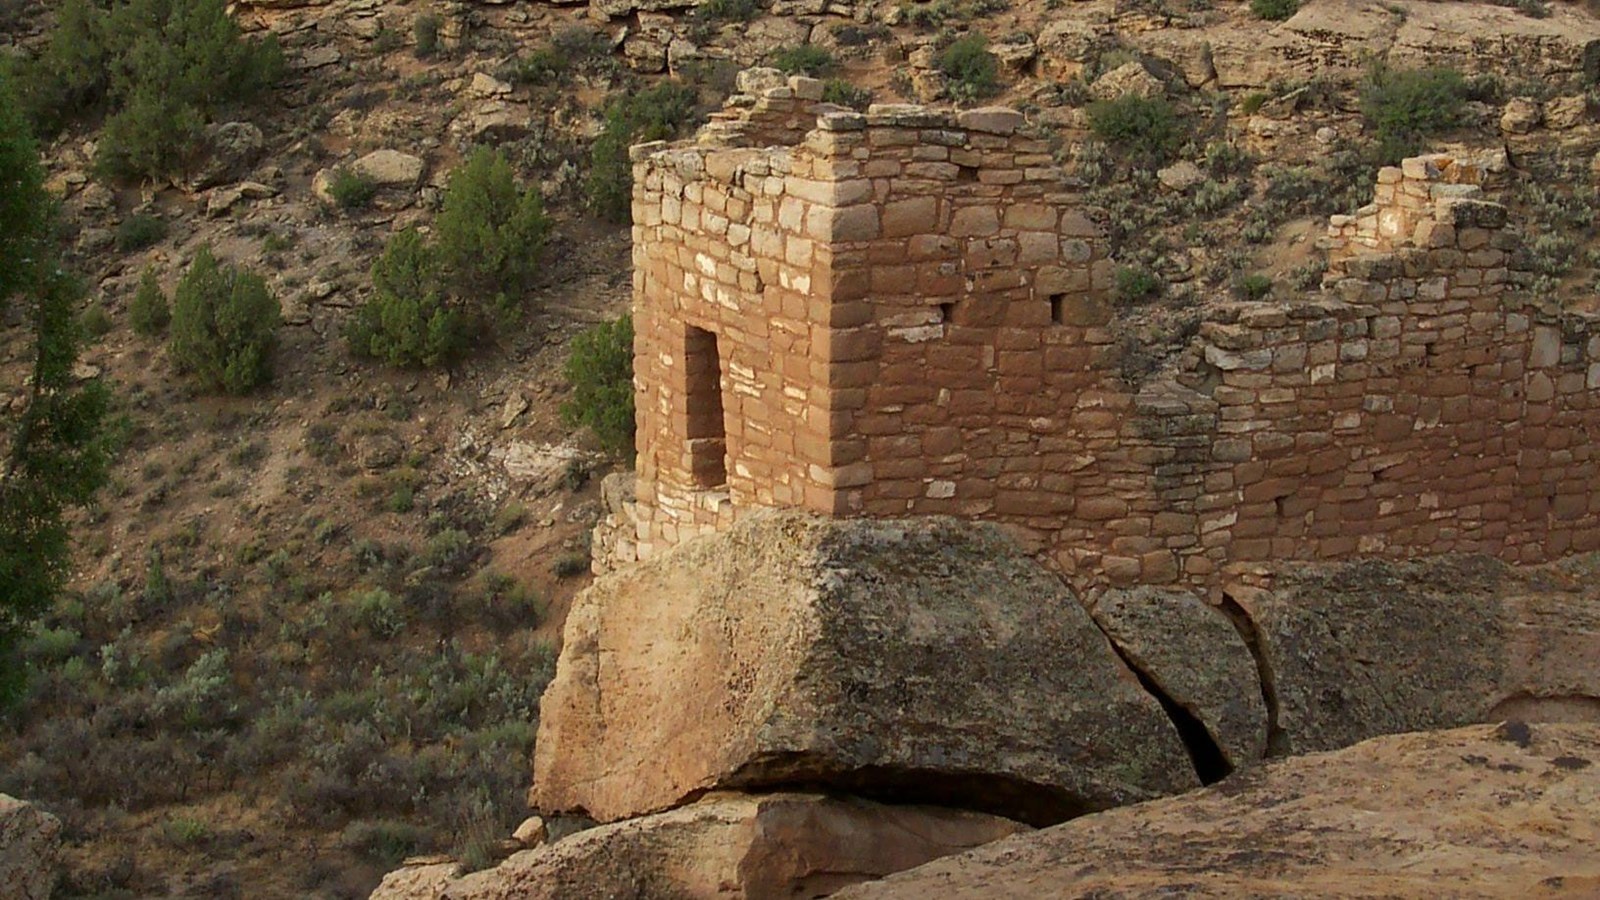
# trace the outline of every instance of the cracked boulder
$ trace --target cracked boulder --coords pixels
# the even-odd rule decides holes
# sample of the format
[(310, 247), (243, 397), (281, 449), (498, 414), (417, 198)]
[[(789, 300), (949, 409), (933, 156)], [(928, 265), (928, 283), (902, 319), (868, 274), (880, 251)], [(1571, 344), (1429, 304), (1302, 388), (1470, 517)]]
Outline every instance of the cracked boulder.
[(767, 789), (804, 785), (894, 800), (972, 809), (1039, 824), (1188, 789), (1198, 783), (1181, 741), (1157, 701), (1142, 689), (1064, 583), (1027, 558), (994, 527), (945, 519), (833, 520), (790, 511), (752, 514), (726, 533), (686, 542), (641, 564), (602, 577), (574, 600), (554, 681), (542, 699), (531, 801), (545, 812), (582, 812), (605, 822), (671, 808), (713, 789)]
[(391, 873), (372, 900), (527, 900), (584, 897), (699, 897), (740, 898), (817, 897), (1030, 829), (1014, 821), (972, 812), (915, 806), (894, 806), (801, 793), (747, 794), (717, 793), (679, 809), (592, 828), (552, 844), (514, 854), (495, 868), (454, 880), (441, 866), (428, 866)]
[(1266, 755), (1268, 718), (1254, 655), (1227, 616), (1187, 591), (1149, 587), (1106, 590), (1093, 599), (1091, 614), (1127, 662), (1148, 681), (1151, 687), (1205, 730), (1206, 734), (1190, 736), (1190, 745), (1202, 740), (1220, 754), (1223, 772), (1261, 760)]
[(1274, 576), (1272, 590), (1231, 588), (1229, 592), (1252, 622), (1270, 694), (1276, 698), (1274, 754), (1295, 754), (1343, 747), (1379, 734), (1446, 728), (1493, 720), (1507, 713), (1542, 718), (1600, 719), (1600, 598), (1593, 586), (1598, 561), (1593, 555), (1533, 569), (1515, 569), (1489, 557), (1465, 556), (1406, 562), (1367, 560), (1326, 566), (1282, 567)]
[(60, 851), (61, 823), (55, 818), (29, 803), (0, 793), (0, 896), (17, 900), (48, 900), (56, 881), (56, 867)]
[(1516, 897), (1591, 898), (1600, 894), (1600, 823), (1593, 802), (1600, 793), (1600, 726), (1580, 724), (1534, 725), (1515, 723), (1380, 737), (1345, 750), (1278, 761), (1250, 769), (1206, 790), (1081, 818), (1051, 829), (1020, 835), (834, 895), (842, 900), (981, 900), (1076, 898), (1357, 898), (1400, 897), (1501, 898)]

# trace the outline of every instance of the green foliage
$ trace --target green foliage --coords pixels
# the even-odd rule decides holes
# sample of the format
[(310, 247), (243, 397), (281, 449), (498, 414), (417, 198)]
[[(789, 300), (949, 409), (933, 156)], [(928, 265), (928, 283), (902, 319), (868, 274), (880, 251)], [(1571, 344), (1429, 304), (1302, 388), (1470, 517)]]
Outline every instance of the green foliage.
[(704, 22), (748, 22), (759, 16), (766, 9), (760, 0), (707, 0), (695, 8), (693, 16), (697, 20)]
[(358, 624), (376, 639), (385, 640), (395, 637), (406, 627), (406, 612), (402, 602), (380, 586), (369, 589), (353, 591), (348, 600), (350, 613)]
[(1242, 299), (1250, 301), (1258, 301), (1268, 298), (1274, 285), (1271, 277), (1258, 273), (1240, 276), (1234, 283), (1235, 293)]
[(811, 44), (781, 48), (773, 53), (769, 64), (788, 74), (818, 77), (829, 73), (835, 68), (835, 61), (830, 51), (823, 47)]
[(1451, 69), (1435, 68), (1411, 70), (1393, 70), (1379, 65), (1363, 82), (1360, 93), (1360, 109), (1368, 127), (1372, 129), (1377, 143), (1377, 157), (1382, 164), (1392, 164), (1422, 151), (1428, 137), (1457, 126), (1461, 123), (1470, 88), (1461, 74)]
[(672, 138), (686, 130), (698, 116), (697, 95), (695, 89), (679, 82), (666, 81), (641, 92), (626, 95), (613, 101), (608, 108), (605, 128), (591, 148), (590, 170), (584, 185), (591, 212), (607, 221), (622, 224), (631, 221), (632, 176), (628, 152), (631, 144)]
[(371, 269), (375, 295), (356, 311), (346, 335), (354, 353), (400, 367), (433, 367), (451, 364), (465, 352), (471, 341), (471, 330), (464, 314), (446, 299), (434, 254), (420, 233), (409, 228), (393, 237)]
[(987, 48), (987, 40), (982, 34), (972, 33), (954, 41), (936, 56), (935, 65), (947, 79), (947, 91), (956, 100), (965, 102), (994, 95), (1000, 89), (998, 60)]
[(434, 223), (437, 259), (442, 272), (456, 290), (468, 296), (488, 298), (496, 315), (516, 319), (524, 296), (533, 287), (549, 225), (537, 188), (518, 188), (509, 163), (496, 151), (480, 147), (465, 164), (451, 173), (444, 195), (442, 211)]
[(171, 354), (179, 373), (193, 374), (205, 389), (242, 395), (270, 380), (272, 371), (271, 357), (281, 319), (280, 305), (260, 276), (238, 266), (218, 263), (208, 246), (202, 248), (175, 291), (171, 327)]
[(1098, 137), (1135, 157), (1142, 164), (1152, 166), (1164, 163), (1175, 153), (1183, 139), (1183, 129), (1177, 113), (1165, 99), (1126, 95), (1115, 99), (1091, 103), (1087, 110), (1090, 127)]
[(251, 100), (283, 74), (283, 59), (274, 38), (245, 41), (220, 0), (121, 0), (103, 8), (88, 0), (70, 0), (62, 6), (57, 25), (38, 59), (21, 67), (24, 101), (34, 124), (52, 133), (78, 117), (96, 113), (107, 115), (95, 166), (107, 176), (156, 178), (181, 174), (199, 146), (204, 127), (226, 109)]
[(1299, 0), (1251, 0), (1250, 7), (1252, 14), (1257, 18), (1270, 21), (1283, 21), (1291, 17), (1299, 7)]
[(378, 192), (379, 186), (376, 181), (365, 175), (347, 168), (341, 167), (334, 171), (328, 189), (336, 204), (342, 209), (349, 210), (363, 208), (369, 205)]
[(431, 244), (412, 228), (394, 236), (372, 268), (375, 295), (359, 309), (345, 333), (353, 352), (397, 366), (433, 367), (452, 364), (490, 327), (509, 325), (520, 316), (524, 300), (533, 287), (549, 225), (536, 188), (518, 188), (508, 162), (496, 152), (481, 148), (466, 164), (451, 174)]
[(116, 231), (116, 245), (120, 252), (131, 252), (148, 248), (167, 236), (168, 230), (167, 222), (159, 218), (147, 215), (133, 215), (122, 221)]
[(431, 13), (425, 13), (418, 16), (413, 23), (413, 35), (415, 43), (415, 56), (420, 59), (426, 59), (436, 55), (439, 49), (439, 35), (441, 20), (438, 15)]
[(586, 426), (592, 430), (606, 449), (616, 454), (632, 454), (634, 447), (635, 415), (633, 381), (633, 349), (634, 335), (631, 317), (623, 316), (614, 322), (598, 324), (574, 338), (571, 354), (565, 366), (565, 374), (572, 387), (572, 395), (561, 407), (562, 419), (572, 426)]
[(1150, 270), (1140, 266), (1125, 266), (1117, 269), (1114, 275), (1116, 300), (1123, 304), (1131, 305), (1154, 299), (1162, 292), (1162, 282), (1160, 277)]
[(505, 74), (515, 83), (537, 86), (547, 86), (557, 84), (564, 80), (568, 70), (568, 62), (559, 52), (550, 47), (536, 49), (527, 55), (519, 58), (510, 65)]
[(858, 87), (843, 79), (835, 78), (827, 81), (824, 86), (823, 101), (864, 112), (871, 103), (874, 96), (869, 89)]
[(81, 338), (72, 308), (82, 291), (62, 269), (54, 243), (56, 208), (43, 186), (44, 174), (20, 107), (13, 96), (9, 78), (0, 72), (0, 312), (16, 303), (23, 327), (6, 330), (0, 344), (12, 357), (26, 361), (29, 369), (21, 401), (0, 412), (0, 586), (0, 706), (17, 700), (23, 687), (23, 668), (17, 656), (34, 619), (49, 607), (64, 583), (70, 561), (68, 529), (63, 516), (67, 508), (87, 504), (106, 477), (111, 441), (104, 424), (110, 395), (101, 382), (78, 383), (72, 376)]

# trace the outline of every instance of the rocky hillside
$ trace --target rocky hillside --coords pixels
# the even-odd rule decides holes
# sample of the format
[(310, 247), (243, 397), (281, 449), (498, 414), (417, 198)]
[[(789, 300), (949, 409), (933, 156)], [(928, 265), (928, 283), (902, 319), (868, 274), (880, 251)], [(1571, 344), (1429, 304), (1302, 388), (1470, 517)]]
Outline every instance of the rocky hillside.
[[(126, 438), (112, 484), (82, 520), (74, 590), (42, 625), (28, 652), (37, 673), (29, 701), (2, 726), (0, 790), (38, 801), (65, 822), (65, 896), (363, 896), (395, 861), (414, 852), (447, 851), (486, 866), (521, 815), (540, 692), (551, 675), (566, 603), (586, 578), (586, 533), (599, 514), (596, 483), (615, 459), (557, 415), (568, 388), (560, 370), (576, 333), (627, 308), (628, 233), (606, 201), (627, 188), (596, 147), (686, 131), (729, 92), (737, 69), (760, 62), (823, 76), (836, 102), (1008, 103), (1025, 111), (1115, 242), (1126, 377), (1137, 380), (1196, 325), (1198, 308), (1216, 299), (1295, 294), (1320, 280), (1320, 217), (1365, 203), (1378, 162), (1403, 145), (1483, 151), (1498, 171), (1491, 188), (1531, 231), (1533, 290), (1577, 307), (1595, 304), (1594, 175), (1600, 24), (1581, 4), (1310, 0), (1303, 4), (1121, 0), (933, 0), (908, 3), (732, 0), (386, 4), (380, 0), (263, 0), (232, 9), (247, 34), (277, 36), (287, 69), (275, 86), (211, 124), (203, 152), (170, 179), (104, 179), (91, 164), (106, 136), (96, 115), (72, 123), (45, 146), (54, 189), (62, 196), (71, 263), (89, 284), (84, 323), (96, 336), (83, 371), (114, 383)], [(525, 316), (451, 368), (399, 370), (353, 356), (342, 334), (354, 311), (374, 295), (370, 267), (392, 233), (434, 224), (449, 175), (475, 146), (496, 147), (543, 196), (556, 221)], [(216, 397), (176, 374), (166, 341), (134, 333), (131, 304), (146, 270), (170, 291), (204, 245), (262, 274), (284, 309), (273, 384), (241, 398)], [(57, 3), (0, 1), (0, 50), (26, 58), (43, 51), (60, 16)], [(6, 341), (0, 403), (20, 390), (17, 349)], [(652, 119), (624, 102), (641, 95), (661, 102)]]

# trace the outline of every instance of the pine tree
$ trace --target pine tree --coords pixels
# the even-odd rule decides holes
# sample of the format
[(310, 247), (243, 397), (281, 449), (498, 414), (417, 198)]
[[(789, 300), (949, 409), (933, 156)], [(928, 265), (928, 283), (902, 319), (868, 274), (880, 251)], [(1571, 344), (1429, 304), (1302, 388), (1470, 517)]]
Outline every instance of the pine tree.
[(0, 342), (23, 341), (22, 356), (30, 362), (22, 402), (0, 415), (0, 703), (16, 700), (23, 686), (24, 671), (17, 651), (34, 618), (48, 608), (65, 581), (70, 560), (69, 532), (63, 516), (69, 507), (85, 504), (105, 480), (110, 445), (104, 425), (110, 395), (102, 383), (77, 383), (72, 373), (81, 340), (73, 307), (82, 294), (77, 282), (62, 270), (53, 240), (55, 209), (43, 186), (43, 169), (8, 79), (0, 75), (0, 312), (14, 304), (22, 310), (23, 326), (0, 331)]

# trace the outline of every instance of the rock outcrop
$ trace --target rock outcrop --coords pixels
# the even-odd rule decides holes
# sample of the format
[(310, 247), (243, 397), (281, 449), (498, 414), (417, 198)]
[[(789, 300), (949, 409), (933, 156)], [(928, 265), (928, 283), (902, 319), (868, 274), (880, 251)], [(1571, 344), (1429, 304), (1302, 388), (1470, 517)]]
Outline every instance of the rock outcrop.
[(1041, 832), (1015, 837), (835, 895), (854, 900), (921, 900), (925, 898), (1214, 897), (1368, 898), (1373, 897), (1595, 897), (1600, 891), (1600, 821), (1593, 808), (1600, 791), (1600, 725), (1533, 725), (1510, 722), (1449, 731), (1381, 737), (1338, 752), (1287, 759), (1249, 770), (1203, 791), (1082, 818)]
[(55, 817), (43, 812), (33, 805), (0, 793), (0, 896), (10, 900), (48, 900), (56, 881), (56, 866), (60, 848), (61, 824)]
[(939, 518), (908, 520), (830, 520), (793, 512), (754, 513), (719, 537), (689, 542), (659, 557), (601, 578), (573, 603), (555, 679), (542, 700), (532, 802), (543, 811), (579, 811), (607, 822), (679, 805), (708, 790), (820, 785), (857, 794), (976, 809), (1039, 824), (1183, 790), (1198, 783), (1177, 733), (1157, 703), (1119, 659), (1067, 586), (1023, 555), (994, 527)]
[(441, 866), (419, 867), (426, 877), (410, 878), (404, 869), (391, 874), (373, 900), (527, 900), (586, 897), (628, 898), (699, 897), (743, 898), (817, 897), (1029, 829), (1019, 823), (978, 813), (918, 806), (887, 806), (854, 799), (835, 799), (813, 794), (780, 793), (767, 795), (715, 794), (676, 810), (593, 828), (556, 843), (514, 854), (498, 867), (456, 880), (440, 880)]
[(1566, 699), (1566, 718), (1587, 709), (1597, 722), (1600, 714), (1600, 605), (1592, 588), (1593, 556), (1535, 569), (1519, 570), (1485, 557), (1467, 556), (1413, 562), (1361, 561), (1325, 567), (1279, 567), (1270, 590), (1233, 589), (1232, 595), (1253, 625), (1276, 706), (1277, 755), (1335, 749), (1381, 734), (1452, 727), (1491, 720), (1508, 703), (1522, 705), (1512, 712), (1544, 719), (1535, 701)]

